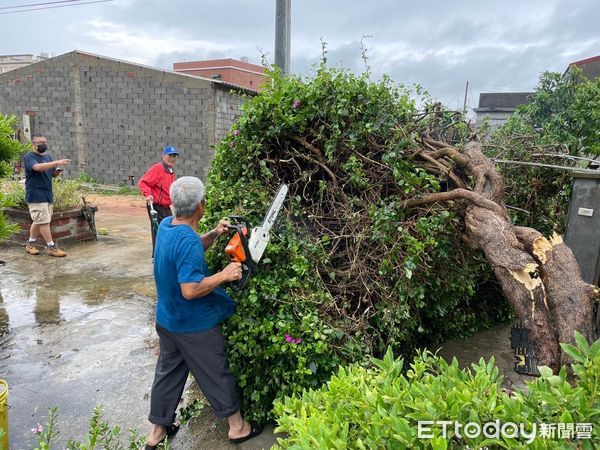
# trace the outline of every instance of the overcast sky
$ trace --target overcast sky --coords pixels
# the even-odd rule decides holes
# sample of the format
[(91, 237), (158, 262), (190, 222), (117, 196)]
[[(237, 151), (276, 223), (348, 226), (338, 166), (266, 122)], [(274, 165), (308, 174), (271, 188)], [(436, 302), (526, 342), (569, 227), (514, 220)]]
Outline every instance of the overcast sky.
[[(321, 39), (327, 43), (329, 63), (359, 72), (364, 70), (360, 41), (364, 35), (370, 65), (375, 79), (386, 73), (396, 82), (410, 85), (418, 83), (449, 107), (462, 109), (466, 82), (471, 83), (467, 98), (469, 108), (476, 107), (480, 92), (520, 92), (533, 90), (541, 73), (545, 71), (563, 72), (569, 63), (600, 54), (600, 2), (596, 0), (457, 0), (292, 0), (292, 72), (309, 75), (321, 54)], [(58, 55), (76, 49), (172, 70), (174, 61), (248, 57), (251, 62), (260, 63), (262, 53), (272, 62), (274, 58), (275, 0), (115, 0), (111, 2), (9, 14), (9, 6), (47, 2), (53, 0), (0, 0), (0, 54), (28, 53)]]

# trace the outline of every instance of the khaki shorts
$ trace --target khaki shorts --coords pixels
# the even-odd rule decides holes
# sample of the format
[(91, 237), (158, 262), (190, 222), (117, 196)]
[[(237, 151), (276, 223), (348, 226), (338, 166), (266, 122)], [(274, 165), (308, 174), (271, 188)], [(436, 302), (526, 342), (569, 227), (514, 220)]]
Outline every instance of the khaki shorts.
[(43, 224), (47, 224), (51, 222), (51, 218), (53, 213), (53, 203), (29, 203), (28, 206), (31, 218), (34, 224), (42, 225)]

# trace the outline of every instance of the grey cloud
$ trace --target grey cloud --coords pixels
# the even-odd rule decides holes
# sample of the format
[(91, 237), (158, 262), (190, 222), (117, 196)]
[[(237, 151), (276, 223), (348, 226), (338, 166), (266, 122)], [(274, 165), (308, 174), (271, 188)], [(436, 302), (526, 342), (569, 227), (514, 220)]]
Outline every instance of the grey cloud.
[[(451, 2), (439, 0), (292, 0), (292, 70), (298, 73), (310, 73), (312, 65), (320, 60), (320, 36), (328, 43), (330, 64), (344, 66), (356, 72), (364, 71), (360, 47), (361, 35), (373, 35), (365, 41), (374, 78), (386, 73), (395, 80), (406, 84), (419, 83), (452, 108), (462, 103), (465, 83), (468, 79), (473, 87), (468, 98), (473, 104), (482, 90), (532, 89), (536, 84), (539, 74), (546, 70), (563, 71), (569, 62), (597, 55), (600, 48), (600, 36), (597, 31), (600, 15), (596, 0), (508, 0), (501, 2), (466, 0)], [(119, 0), (110, 3), (0, 17), (3, 34), (11, 38), (0, 40), (0, 53), (35, 53), (42, 51), (61, 53), (77, 48), (119, 58), (135, 54), (136, 46), (108, 44), (90, 35), (82, 24), (91, 20), (104, 21), (119, 25), (133, 36), (148, 35), (173, 41), (172, 49), (166, 46), (152, 54), (152, 48), (143, 48), (148, 64), (170, 69), (174, 61), (207, 58), (238, 58), (245, 55), (258, 64), (261, 50), (273, 60), (275, 0), (238, 0), (228, 3), (221, 0)], [(45, 26), (44, 37), (32, 32), (29, 23), (43, 21)], [(198, 46), (198, 53), (191, 51), (190, 41), (209, 42)]]

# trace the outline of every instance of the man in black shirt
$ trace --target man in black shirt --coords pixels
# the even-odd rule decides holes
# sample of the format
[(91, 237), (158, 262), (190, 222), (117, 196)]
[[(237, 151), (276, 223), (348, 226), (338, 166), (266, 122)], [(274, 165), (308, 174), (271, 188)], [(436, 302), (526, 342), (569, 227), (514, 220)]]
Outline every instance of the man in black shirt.
[(57, 176), (64, 170), (58, 167), (70, 165), (70, 159), (63, 159), (54, 161), (50, 155), (46, 153), (48, 147), (46, 137), (41, 134), (35, 134), (32, 139), (33, 151), (26, 154), (23, 158), (26, 176), (25, 188), (26, 192), (26, 200), (32, 220), (29, 240), (26, 246), (26, 252), (34, 256), (41, 252), (34, 245), (39, 235), (46, 241), (49, 256), (62, 257), (66, 256), (66, 252), (58, 249), (52, 238), (50, 227), (53, 210), (52, 178)]

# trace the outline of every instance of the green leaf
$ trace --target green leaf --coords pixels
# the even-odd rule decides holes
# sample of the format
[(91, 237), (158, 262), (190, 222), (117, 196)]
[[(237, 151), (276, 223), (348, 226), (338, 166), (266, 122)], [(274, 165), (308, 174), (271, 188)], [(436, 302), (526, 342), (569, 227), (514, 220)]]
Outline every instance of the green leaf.
[(585, 362), (585, 358), (577, 348), (570, 344), (561, 343), (560, 345), (563, 351), (573, 358), (576, 361), (581, 363)]
[(583, 352), (581, 353), (585, 354), (589, 353), (590, 349), (589, 345), (585, 338), (584, 338), (582, 334), (575, 330), (575, 341), (577, 342), (579, 349)]
[(447, 440), (442, 437), (436, 437), (431, 440), (431, 445), (433, 450), (446, 450), (448, 447)]

